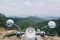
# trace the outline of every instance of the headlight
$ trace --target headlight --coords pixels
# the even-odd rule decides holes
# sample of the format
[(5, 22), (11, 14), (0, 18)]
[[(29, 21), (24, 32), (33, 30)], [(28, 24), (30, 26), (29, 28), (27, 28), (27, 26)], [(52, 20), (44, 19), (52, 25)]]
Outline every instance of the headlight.
[(26, 29), (26, 37), (29, 38), (33, 38), (35, 35), (35, 29), (31, 27), (30, 27)]

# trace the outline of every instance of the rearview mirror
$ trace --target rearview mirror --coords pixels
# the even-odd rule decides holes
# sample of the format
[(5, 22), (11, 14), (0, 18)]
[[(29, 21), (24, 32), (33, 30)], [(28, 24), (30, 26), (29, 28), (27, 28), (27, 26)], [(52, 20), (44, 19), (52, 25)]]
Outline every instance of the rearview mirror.
[(53, 21), (49, 21), (48, 24), (49, 28), (55, 28), (56, 27), (56, 23)]
[(14, 25), (14, 21), (12, 19), (8, 19), (6, 23), (7, 26), (10, 27)]

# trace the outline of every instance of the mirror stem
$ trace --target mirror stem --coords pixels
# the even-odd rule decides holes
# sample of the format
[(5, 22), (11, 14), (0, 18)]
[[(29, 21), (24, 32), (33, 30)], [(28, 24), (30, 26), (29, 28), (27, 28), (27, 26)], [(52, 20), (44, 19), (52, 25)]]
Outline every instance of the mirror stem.
[(42, 29), (47, 27), (47, 26), (47, 25), (41, 28)]
[(19, 30), (21, 33), (21, 29), (18, 25), (14, 24)]

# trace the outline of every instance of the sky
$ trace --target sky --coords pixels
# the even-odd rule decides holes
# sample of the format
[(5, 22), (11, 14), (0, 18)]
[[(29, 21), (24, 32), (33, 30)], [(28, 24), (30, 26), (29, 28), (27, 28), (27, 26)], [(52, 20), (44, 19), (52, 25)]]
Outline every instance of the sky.
[(0, 0), (0, 13), (5, 14), (7, 16), (15, 16), (24, 17), (33, 16), (42, 17), (45, 16), (43, 17), (48, 16), (56, 16), (60, 17), (60, 0)]

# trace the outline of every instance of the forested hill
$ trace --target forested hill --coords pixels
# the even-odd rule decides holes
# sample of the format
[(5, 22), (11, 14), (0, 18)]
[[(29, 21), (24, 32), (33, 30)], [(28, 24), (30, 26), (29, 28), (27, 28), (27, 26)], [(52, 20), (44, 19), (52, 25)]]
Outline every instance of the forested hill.
[(28, 17), (24, 18), (16, 17), (14, 18), (12, 19), (14, 19), (22, 21), (30, 22), (34, 23), (32, 22), (36, 23), (46, 21), (45, 19), (34, 17)]

